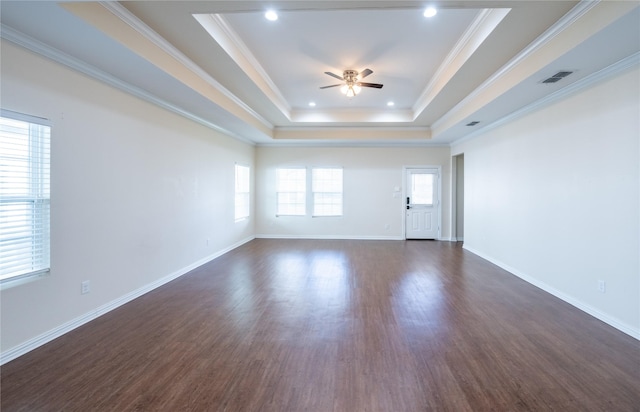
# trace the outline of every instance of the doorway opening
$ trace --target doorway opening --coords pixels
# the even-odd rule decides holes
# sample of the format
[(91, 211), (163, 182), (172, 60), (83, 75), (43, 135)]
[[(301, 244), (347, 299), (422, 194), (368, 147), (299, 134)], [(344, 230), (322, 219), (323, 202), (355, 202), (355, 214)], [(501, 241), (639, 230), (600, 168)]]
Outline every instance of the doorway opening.
[(463, 242), (464, 240), (464, 153), (452, 157), (452, 190), (451, 235), (452, 241)]

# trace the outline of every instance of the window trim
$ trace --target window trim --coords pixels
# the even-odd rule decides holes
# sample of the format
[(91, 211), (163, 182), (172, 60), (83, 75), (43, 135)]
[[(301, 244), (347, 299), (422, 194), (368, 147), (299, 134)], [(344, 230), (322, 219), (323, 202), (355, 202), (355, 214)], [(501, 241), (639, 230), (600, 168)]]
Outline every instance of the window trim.
[[(309, 192), (307, 187), (308, 183), (309, 175), (307, 166), (289, 166), (287, 167), (277, 167), (275, 179), (276, 183), (275, 214), (276, 217), (302, 217), (307, 216), (308, 199), (307, 198)], [(282, 170), (304, 170), (304, 190), (301, 192), (287, 192), (279, 191), (279, 186), (280, 182), (278, 174)], [(282, 193), (302, 193), (302, 198), (304, 202), (302, 210), (303, 210), (303, 213), (298, 214), (280, 213), (279, 206), (280, 204), (279, 199), (279, 195)]]
[[(32, 249), (37, 241), (43, 248), (43, 252), (36, 256), (42, 260), (42, 266), (33, 270), (12, 275), (0, 280), (0, 290), (26, 283), (43, 277), (49, 274), (51, 269), (51, 197), (51, 139), (53, 132), (52, 122), (47, 119), (3, 109), (0, 109), (0, 117), (48, 128), (48, 136), (42, 137), (36, 148), (29, 147), (29, 169), (33, 170), (34, 149), (39, 153), (37, 171), (38, 177), (29, 179), (29, 188), (38, 190), (39, 195), (46, 193), (44, 197), (29, 195), (24, 197), (25, 201), (29, 199), (35, 203), (46, 203), (46, 212), (37, 215), (45, 218), (44, 228), (38, 239), (32, 238)], [(40, 179), (39, 183), (32, 186), (34, 179)], [(32, 260), (36, 257), (32, 252)], [(33, 138), (30, 133), (29, 139)]]
[[(344, 217), (344, 168), (336, 166), (316, 166), (311, 168), (311, 173), (310, 177), (311, 183), (311, 216), (314, 218), (321, 218)], [(340, 195), (340, 214), (316, 214), (316, 202), (315, 195), (319, 193), (331, 193), (335, 194), (339, 192), (329, 192), (316, 191), (314, 187), (314, 178), (313, 174), (315, 170), (321, 170), (319, 169), (330, 170), (341, 170), (341, 190), (339, 193)]]
[[(251, 215), (251, 167), (248, 165), (239, 163), (235, 163), (234, 168), (234, 221), (238, 222), (249, 219)], [(248, 179), (247, 186), (248, 192), (238, 192), (238, 168), (247, 168), (247, 177)], [(247, 207), (246, 215), (240, 216), (236, 215), (238, 208), (238, 195), (246, 195)]]

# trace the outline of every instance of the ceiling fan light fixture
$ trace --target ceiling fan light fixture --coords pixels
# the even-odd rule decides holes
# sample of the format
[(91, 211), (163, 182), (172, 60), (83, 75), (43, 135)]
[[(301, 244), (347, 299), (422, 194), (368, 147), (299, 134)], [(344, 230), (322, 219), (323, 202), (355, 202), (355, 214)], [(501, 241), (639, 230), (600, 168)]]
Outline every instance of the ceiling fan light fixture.
[(352, 97), (356, 96), (357, 93), (356, 92), (352, 86), (349, 86), (347, 89), (346, 93), (345, 93), (347, 97)]
[(367, 68), (361, 73), (355, 70), (343, 70), (343, 76), (340, 76), (331, 72), (324, 72), (325, 74), (338, 79), (344, 81), (344, 84), (335, 84), (319, 87), (322, 89), (337, 87), (341, 86), (340, 91), (348, 97), (355, 97), (362, 89), (362, 87), (369, 87), (379, 89), (384, 85), (376, 83), (360, 82), (360, 80), (373, 73), (373, 71)]
[(357, 85), (353, 84), (345, 84), (345, 85), (341, 87), (341, 92), (347, 96), (348, 97), (353, 97), (357, 95), (361, 90), (361, 87)]

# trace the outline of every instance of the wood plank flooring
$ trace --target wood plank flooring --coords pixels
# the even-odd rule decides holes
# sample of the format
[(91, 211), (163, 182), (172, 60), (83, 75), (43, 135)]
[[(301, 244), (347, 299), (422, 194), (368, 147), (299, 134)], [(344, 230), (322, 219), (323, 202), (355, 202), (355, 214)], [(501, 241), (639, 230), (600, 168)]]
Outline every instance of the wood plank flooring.
[(275, 240), (257, 239), (150, 293), (1, 367), (1, 411), (14, 411), (472, 411), (640, 411), (640, 342), (465, 251), (456, 243), (426, 241)]

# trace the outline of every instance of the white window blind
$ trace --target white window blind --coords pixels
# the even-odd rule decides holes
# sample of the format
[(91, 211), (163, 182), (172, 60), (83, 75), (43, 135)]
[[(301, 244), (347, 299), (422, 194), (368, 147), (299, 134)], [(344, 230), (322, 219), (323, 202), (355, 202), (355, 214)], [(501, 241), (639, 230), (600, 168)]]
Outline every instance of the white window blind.
[(0, 114), (0, 282), (49, 270), (50, 251), (50, 127), (45, 120), (2, 110)]
[(306, 168), (282, 168), (276, 170), (276, 184), (277, 206), (276, 213), (278, 216), (289, 215), (306, 215)]
[(240, 220), (248, 217), (250, 212), (250, 170), (248, 166), (235, 165), (235, 220)]
[(343, 172), (342, 168), (312, 168), (312, 175), (313, 209), (313, 216), (342, 216), (343, 212)]

